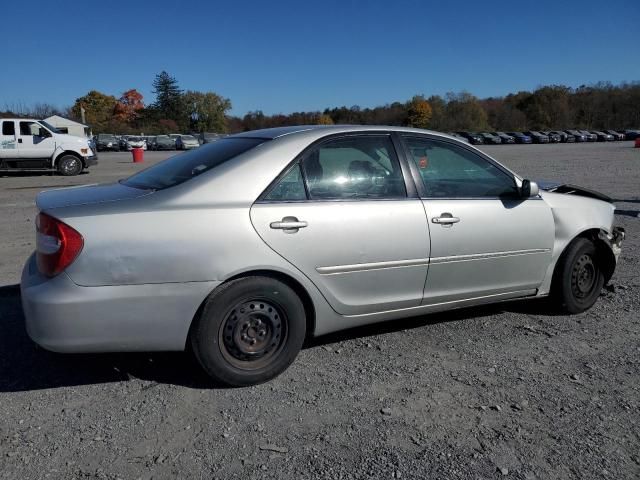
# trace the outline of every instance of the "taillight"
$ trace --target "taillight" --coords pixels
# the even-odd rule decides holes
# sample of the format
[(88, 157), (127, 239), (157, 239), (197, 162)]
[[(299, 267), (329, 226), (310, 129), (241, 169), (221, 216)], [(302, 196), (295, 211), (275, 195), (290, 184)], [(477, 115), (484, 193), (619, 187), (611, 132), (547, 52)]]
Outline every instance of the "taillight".
[(81, 251), (84, 243), (83, 238), (76, 230), (57, 219), (41, 212), (36, 219), (37, 236), (36, 247), (36, 251), (37, 265), (40, 272), (48, 277), (52, 277), (60, 273), (70, 265), (77, 257)]

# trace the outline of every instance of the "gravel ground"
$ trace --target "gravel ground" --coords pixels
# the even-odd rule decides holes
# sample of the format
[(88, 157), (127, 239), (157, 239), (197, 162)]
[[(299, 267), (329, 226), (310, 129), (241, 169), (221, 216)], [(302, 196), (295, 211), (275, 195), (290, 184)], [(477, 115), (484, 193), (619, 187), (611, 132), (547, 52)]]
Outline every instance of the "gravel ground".
[[(640, 149), (633, 149), (630, 142), (602, 144), (507, 146), (485, 147), (486, 151), (528, 178), (566, 181), (601, 191), (617, 199), (617, 222), (629, 233), (616, 274), (592, 310), (577, 316), (550, 315), (541, 302), (516, 302), (391, 322), (321, 338), (309, 343), (286, 373), (265, 385), (242, 389), (214, 389), (188, 354), (57, 355), (36, 348), (26, 336), (17, 285), (22, 264), (33, 249), (34, 196), (39, 190), (58, 186), (111, 181), (143, 167), (130, 163), (130, 154), (102, 153), (100, 164), (82, 177), (13, 174), (0, 177), (0, 234), (4, 249), (0, 262), (0, 342), (0, 479), (52, 478), (241, 478), (445, 478), (598, 478), (623, 479), (640, 477), (640, 308), (640, 219)], [(145, 166), (168, 156), (163, 153), (147, 152)]]

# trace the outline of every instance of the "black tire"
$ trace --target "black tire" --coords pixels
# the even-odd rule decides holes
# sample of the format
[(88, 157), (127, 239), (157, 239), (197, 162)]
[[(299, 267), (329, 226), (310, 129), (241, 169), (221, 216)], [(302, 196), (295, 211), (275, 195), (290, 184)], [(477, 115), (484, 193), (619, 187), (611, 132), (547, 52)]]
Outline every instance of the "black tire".
[(205, 303), (203, 310), (193, 327), (190, 336), (193, 351), (200, 364), (212, 379), (219, 384), (236, 387), (255, 385), (268, 381), (283, 372), (294, 360), (302, 347), (306, 333), (305, 309), (300, 299), (292, 289), (282, 282), (268, 277), (253, 276), (238, 279), (225, 284), (211, 294)]
[(558, 261), (553, 287), (553, 294), (556, 305), (564, 312), (573, 314), (580, 313), (592, 307), (597, 300), (604, 284), (605, 279), (600, 264), (596, 247), (588, 238), (576, 238), (567, 248)]
[(81, 159), (73, 155), (65, 155), (58, 160), (57, 165), (57, 169), (60, 174), (64, 176), (72, 176), (77, 175), (81, 173), (83, 169), (83, 163)]

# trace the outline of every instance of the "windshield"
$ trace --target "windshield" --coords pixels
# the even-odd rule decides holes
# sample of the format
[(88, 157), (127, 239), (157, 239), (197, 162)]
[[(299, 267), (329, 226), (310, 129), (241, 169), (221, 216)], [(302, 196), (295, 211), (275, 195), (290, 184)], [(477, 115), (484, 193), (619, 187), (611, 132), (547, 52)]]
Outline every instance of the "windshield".
[(130, 137), (129, 136), (128, 141), (133, 142), (137, 142), (142, 141), (142, 138), (138, 137)]
[(180, 137), (182, 138), (180, 139), (185, 140), (194, 140), (195, 142), (196, 138), (190, 135), (184, 135)]
[(55, 127), (51, 125), (47, 122), (43, 120), (40, 120), (39, 123), (44, 126), (53, 133), (58, 133), (58, 134), (62, 133)]
[(218, 166), (231, 159), (265, 142), (265, 139), (245, 138), (228, 138), (201, 147), (184, 154), (177, 155), (121, 181), (122, 184), (135, 188), (159, 190), (171, 187), (184, 182)]

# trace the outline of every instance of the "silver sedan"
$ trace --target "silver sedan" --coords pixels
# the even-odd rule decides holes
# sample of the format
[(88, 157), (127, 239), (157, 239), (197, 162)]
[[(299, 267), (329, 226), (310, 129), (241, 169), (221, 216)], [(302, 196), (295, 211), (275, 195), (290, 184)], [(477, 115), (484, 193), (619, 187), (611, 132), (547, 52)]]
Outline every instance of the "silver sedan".
[(575, 314), (591, 307), (614, 270), (625, 232), (613, 226), (614, 204), (602, 194), (566, 184), (542, 185), (522, 178), (472, 146), (450, 136), (422, 130), (391, 127), (302, 126), (262, 130), (233, 135), (169, 159), (117, 183), (46, 191), (37, 196), (37, 249), (25, 265), (21, 285), (28, 335), (44, 348), (60, 352), (184, 350), (189, 344), (205, 370), (218, 383), (241, 386), (267, 381), (285, 370), (293, 361), (306, 338), (365, 324), (512, 299), (550, 296), (558, 308)]

